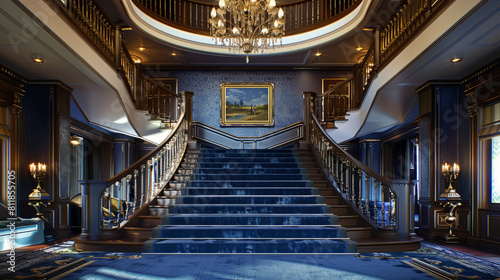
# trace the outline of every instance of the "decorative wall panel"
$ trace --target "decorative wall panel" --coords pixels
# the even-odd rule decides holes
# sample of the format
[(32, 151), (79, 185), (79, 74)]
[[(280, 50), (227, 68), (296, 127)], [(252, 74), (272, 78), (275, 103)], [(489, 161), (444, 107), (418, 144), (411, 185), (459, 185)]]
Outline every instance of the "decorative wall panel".
[[(167, 74), (178, 79), (179, 91), (190, 91), (194, 93), (193, 100), (193, 119), (237, 136), (260, 136), (303, 120), (303, 101), (302, 92), (307, 91), (322, 93), (322, 79), (326, 77), (341, 77), (347, 75), (347, 71), (329, 70), (240, 70), (178, 70), (167, 73), (158, 73), (158, 75)], [(220, 127), (220, 83), (235, 83), (274, 83), (275, 120), (274, 127)]]

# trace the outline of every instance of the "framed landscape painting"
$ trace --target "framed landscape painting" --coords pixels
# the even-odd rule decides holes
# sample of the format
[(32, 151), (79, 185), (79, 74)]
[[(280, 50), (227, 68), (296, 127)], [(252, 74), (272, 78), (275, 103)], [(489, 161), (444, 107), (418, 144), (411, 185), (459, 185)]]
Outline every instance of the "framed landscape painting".
[(273, 103), (273, 99), (274, 83), (261, 83), (257, 84), (253, 83), (221, 83), (221, 126), (274, 126)]

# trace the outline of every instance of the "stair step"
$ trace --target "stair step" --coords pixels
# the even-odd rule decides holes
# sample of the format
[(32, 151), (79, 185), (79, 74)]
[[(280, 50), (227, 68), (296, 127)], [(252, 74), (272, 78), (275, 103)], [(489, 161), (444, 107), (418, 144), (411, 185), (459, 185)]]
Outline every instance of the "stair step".
[(265, 153), (259, 152), (255, 153), (249, 152), (240, 153), (242, 152), (230, 153), (218, 153), (202, 152), (201, 155), (203, 159), (210, 158), (208, 159), (215, 158), (227, 159), (238, 158), (263, 158), (261, 159), (268, 158), (294, 158), (295, 160), (295, 155), (292, 153), (285, 153), (269, 152)]
[[(257, 187), (261, 187), (265, 188), (270, 187), (313, 187), (314, 182), (307, 180), (297, 180), (293, 181), (279, 180), (267, 180), (266, 182), (249, 180), (239, 181), (207, 180), (193, 180), (188, 182), (188, 187)], [(169, 185), (173, 185), (172, 183)]]
[(210, 168), (199, 168), (196, 170), (198, 174), (215, 174), (223, 176), (225, 174), (281, 174), (279, 175), (288, 174), (309, 174), (301, 168), (242, 168), (232, 169)]
[(123, 230), (123, 237), (128, 238), (133, 238), (137, 240), (142, 240), (146, 241), (148, 239), (152, 237), (152, 231), (153, 227), (124, 227)]
[(213, 187), (211, 188), (186, 188), (181, 192), (185, 195), (317, 195), (319, 191), (315, 188), (287, 188), (283, 187), (279, 188), (278, 187), (268, 188), (219, 188)]
[(344, 239), (330, 239), (314, 240), (308, 239), (286, 240), (279, 239), (265, 240), (241, 240), (237, 239), (223, 240), (194, 240), (190, 239), (178, 240), (158, 240), (152, 239), (144, 243), (146, 251), (152, 253), (181, 253), (226, 254), (284, 254), (303, 253), (325, 254), (356, 253), (356, 243), (350, 240)]
[(347, 231), (347, 237), (352, 239), (357, 238), (370, 238), (372, 229), (371, 227), (348, 227), (350, 228), (345, 228)]
[(189, 196), (184, 196), (176, 198), (176, 204), (204, 204), (202, 203), (211, 204), (313, 204), (317, 203), (322, 204), (324, 203), (324, 198), (320, 196), (316, 195), (300, 195), (292, 196), (294, 195), (284, 196), (259, 195), (249, 196), (227, 195), (191, 195)]
[(157, 226), (160, 225), (161, 221), (161, 217), (159, 216), (147, 215), (149, 216), (139, 216), (139, 226), (144, 227), (148, 227), (152, 228)]
[(354, 226), (354, 227), (358, 225), (358, 220), (359, 216), (355, 215), (347, 215), (343, 216), (338, 216), (338, 223), (343, 226), (346, 227), (350, 227)]
[(345, 216), (349, 214), (349, 212), (350, 206), (346, 205), (332, 205), (331, 208), (331, 213), (337, 215), (341, 216)]
[(342, 238), (347, 236), (347, 229), (336, 225), (303, 226), (299, 227), (295, 226), (254, 226), (244, 225), (239, 227), (227, 226), (158, 226), (153, 229), (153, 238), (192, 238), (196, 239), (203, 238), (215, 239), (228, 238), (249, 239), (260, 238), (310, 238), (313, 232), (315, 238)]
[(337, 224), (338, 220), (336, 216), (329, 214), (170, 214), (166, 216), (162, 216), (162, 225), (242, 225), (328, 225)]
[(292, 214), (297, 214), (301, 213), (308, 214), (313, 214), (330, 213), (330, 206), (322, 204), (300, 205), (288, 205), (252, 204), (245, 205), (241, 204), (237, 205), (221, 205), (199, 204), (185, 205), (181, 204), (172, 206), (169, 211), (170, 214), (178, 213), (201, 214), (283, 214), (287, 213)]
[(168, 206), (164, 205), (150, 205), (149, 208), (149, 213), (154, 216), (159, 216), (166, 215), (169, 213), (169, 209)]
[(204, 163), (225, 163), (229, 162), (233, 163), (252, 163), (256, 164), (265, 163), (271, 163), (275, 164), (286, 163), (297, 163), (296, 159), (293, 157), (251, 157), (245, 156), (237, 157), (239, 156), (233, 157), (211, 157), (204, 156), (200, 159)]
[[(217, 163), (213, 162), (209, 163), (201, 162), (196, 164), (192, 163), (188, 164), (184, 163), (181, 164), (181, 168), (217, 168), (219, 169), (224, 168), (228, 169), (233, 168), (276, 168), (278, 164), (274, 163), (264, 162), (259, 163), (231, 162), (227, 162), (223, 163), (221, 162)], [(279, 163), (279, 168), (299, 168), (303, 166), (303, 163), (293, 162), (288, 162), (286, 163)]]
[(309, 177), (314, 175), (300, 174), (231, 174), (228, 173), (224, 174), (207, 174), (185, 175), (174, 175), (174, 180), (182, 181), (187, 180), (222, 180), (226, 181), (237, 180), (252, 180), (256, 181), (277, 180), (309, 180)]

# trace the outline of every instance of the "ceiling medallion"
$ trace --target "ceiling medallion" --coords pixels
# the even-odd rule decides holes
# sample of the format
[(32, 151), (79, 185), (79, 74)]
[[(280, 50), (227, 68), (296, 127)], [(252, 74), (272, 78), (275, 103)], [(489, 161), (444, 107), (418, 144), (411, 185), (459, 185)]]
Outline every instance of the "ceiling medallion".
[(243, 51), (247, 56), (247, 64), (249, 60), (248, 55), (253, 52), (256, 53), (263, 53), (266, 48), (274, 48), (277, 43), (282, 44), (282, 37), (284, 34), (284, 13), (282, 8), (277, 9), (275, 0), (226, 0), (219, 0), (219, 8), (212, 8), (210, 21), (211, 29), (211, 35), (217, 44), (228, 47), (234, 53)]

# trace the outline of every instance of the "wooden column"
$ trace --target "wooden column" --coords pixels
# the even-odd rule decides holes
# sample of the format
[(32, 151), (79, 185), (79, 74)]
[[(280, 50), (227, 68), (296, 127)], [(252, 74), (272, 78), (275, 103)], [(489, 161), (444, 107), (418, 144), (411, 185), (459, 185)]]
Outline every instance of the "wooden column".
[(121, 59), (122, 43), (123, 33), (121, 29), (122, 28), (118, 26), (116, 27), (115, 28), (115, 65), (116, 69), (121, 70), (122, 70)]

